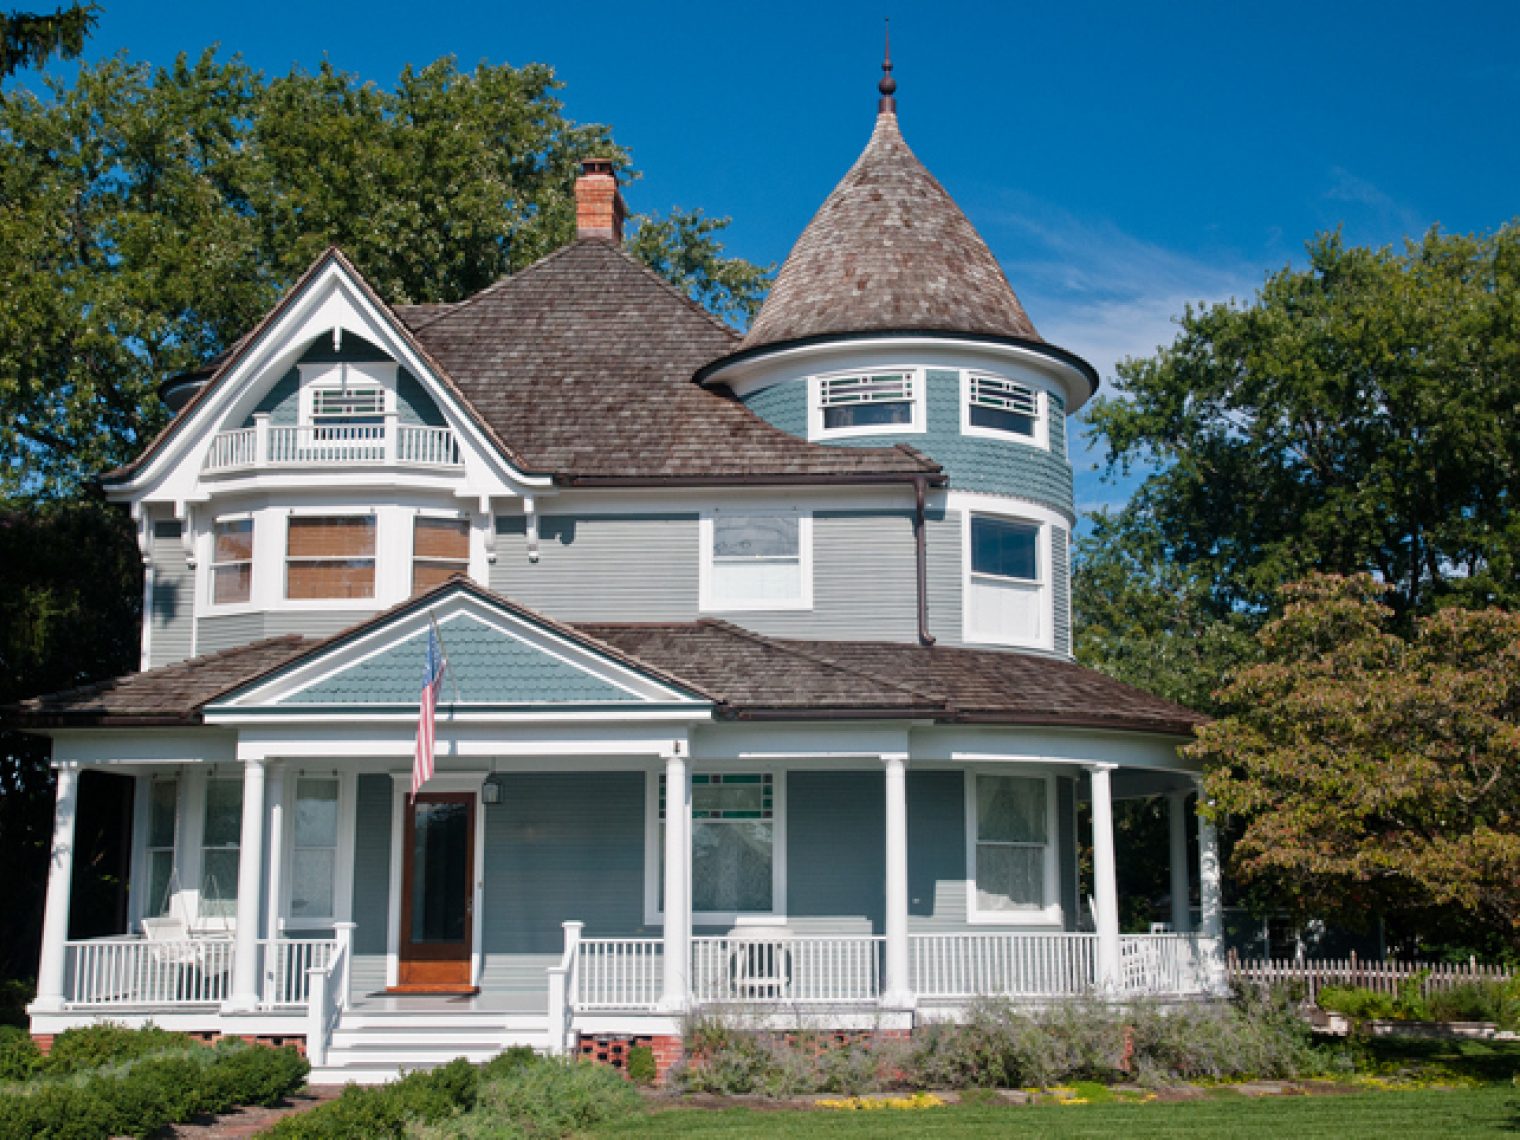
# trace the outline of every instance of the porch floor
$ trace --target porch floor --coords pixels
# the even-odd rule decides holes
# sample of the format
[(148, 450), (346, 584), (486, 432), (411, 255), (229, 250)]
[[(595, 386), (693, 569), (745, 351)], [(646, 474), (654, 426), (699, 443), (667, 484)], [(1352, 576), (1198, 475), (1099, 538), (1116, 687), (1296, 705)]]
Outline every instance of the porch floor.
[(359, 1013), (443, 1014), (474, 1013), (530, 1014), (545, 1015), (548, 1010), (547, 989), (536, 991), (496, 991), (457, 996), (437, 995), (399, 995), (386, 992), (356, 993), (350, 999), (348, 1010)]

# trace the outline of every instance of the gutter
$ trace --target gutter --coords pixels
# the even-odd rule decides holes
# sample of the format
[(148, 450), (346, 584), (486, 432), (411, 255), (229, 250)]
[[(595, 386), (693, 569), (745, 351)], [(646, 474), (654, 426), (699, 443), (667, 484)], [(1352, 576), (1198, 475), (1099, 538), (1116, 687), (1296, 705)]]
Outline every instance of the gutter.
[(926, 522), (925, 517), (926, 479), (921, 476), (914, 479), (915, 502), (914, 525), (917, 601), (918, 636), (921, 646), (932, 646), (936, 640), (928, 628)]
[(559, 485), (569, 487), (758, 486), (808, 486), (891, 485), (911, 482), (921, 487), (931, 482), (936, 486), (947, 485), (948, 477), (942, 472), (880, 472), (754, 475), (628, 476), (568, 475), (556, 480)]

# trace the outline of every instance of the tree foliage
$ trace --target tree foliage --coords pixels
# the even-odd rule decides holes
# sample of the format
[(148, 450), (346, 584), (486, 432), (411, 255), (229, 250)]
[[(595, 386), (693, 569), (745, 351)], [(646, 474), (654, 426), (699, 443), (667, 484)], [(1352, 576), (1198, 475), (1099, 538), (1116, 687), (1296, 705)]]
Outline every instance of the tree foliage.
[[(551, 68), (484, 65), (463, 73), (450, 58), (403, 72), (391, 91), (326, 66), (268, 80), (242, 63), (206, 53), (159, 70), (118, 58), (82, 68), (75, 84), (47, 81), (44, 96), (18, 91), (0, 103), (0, 412), (0, 492), (68, 495), (93, 475), (130, 459), (165, 420), (155, 386), (226, 348), (328, 244), (339, 244), (384, 297), (396, 303), (458, 300), (568, 242), (574, 235), (573, 181), (582, 157), (610, 156), (626, 179), (635, 176), (607, 128), (566, 119)], [(631, 248), (688, 294), (729, 315), (747, 313), (765, 289), (765, 272), (723, 254), (716, 236), (726, 222), (680, 211), (639, 226)]]
[[(1393, 587), (1389, 603), (1403, 617), (1453, 603), (1475, 606), (1520, 603), (1520, 520), (1514, 509), (1520, 458), (1520, 226), (1510, 224), (1486, 236), (1457, 236), (1434, 229), (1402, 251), (1349, 247), (1334, 233), (1309, 244), (1307, 267), (1273, 273), (1254, 300), (1185, 311), (1176, 340), (1154, 357), (1120, 363), (1121, 395), (1097, 402), (1090, 414), (1094, 433), (1105, 442), (1110, 470), (1154, 467), (1128, 505), (1104, 519), (1082, 548), (1076, 598), (1084, 660), (1121, 671), (1148, 660), (1195, 656), (1198, 629), (1257, 622), (1270, 611), (1275, 589), (1312, 571), (1373, 574)], [(1136, 581), (1150, 614), (1120, 654), (1113, 639), (1113, 613), (1103, 588), (1121, 575)], [(1182, 690), (1203, 688), (1206, 677), (1181, 682)], [(1226, 647), (1218, 662), (1230, 666), (1236, 659)]]
[(40, 66), (55, 54), (67, 59), (77, 58), (83, 50), (85, 39), (96, 23), (100, 9), (95, 3), (75, 3), (69, 7), (56, 9), (52, 14), (18, 11), (0, 14), (0, 81), (24, 68)]
[(1187, 751), (1210, 766), (1206, 785), (1219, 813), (1232, 813), (1243, 826), (1232, 860), (1236, 875), (1302, 914), (1333, 915), (1343, 921), (1388, 914), (1427, 937), (1450, 938), (1461, 930), (1497, 933), (1512, 950), (1520, 947), (1520, 615), (1495, 609), (1467, 610), (1452, 606), (1415, 619), (1407, 638), (1390, 603), (1396, 589), (1364, 576), (1315, 576), (1283, 590), (1284, 609), (1260, 631), (1261, 662), (1242, 670), (1221, 695), (1226, 716), (1204, 727)]

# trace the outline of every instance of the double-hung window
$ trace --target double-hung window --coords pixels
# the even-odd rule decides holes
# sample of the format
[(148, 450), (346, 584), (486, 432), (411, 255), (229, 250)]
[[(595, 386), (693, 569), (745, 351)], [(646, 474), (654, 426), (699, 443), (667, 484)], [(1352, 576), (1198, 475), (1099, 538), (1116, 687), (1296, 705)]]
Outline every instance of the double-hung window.
[(212, 778), (207, 781), (203, 822), (200, 913), (202, 917), (230, 917), (237, 915), (237, 902), (243, 793), (242, 779), (234, 778)]
[(813, 379), (809, 426), (811, 439), (837, 436), (893, 434), (924, 431), (922, 382), (917, 372), (910, 369), (894, 369), (817, 377)]
[[(714, 921), (725, 921), (743, 915), (763, 915), (777, 912), (777, 782), (773, 773), (697, 773), (692, 775), (691, 912)], [(663, 912), (664, 866), (664, 838), (667, 796), (664, 776), (659, 777), (658, 882), (655, 888)]]
[(376, 558), (376, 518), (373, 514), (335, 516), (292, 516), (288, 519), (286, 581), (286, 598), (293, 599), (371, 598), (375, 596)]
[(246, 603), (250, 600), (253, 574), (253, 519), (218, 520), (214, 525), (212, 567), (212, 595), (214, 604)]
[(1040, 524), (994, 516), (973, 514), (968, 517), (968, 554), (969, 568), (966, 604), (966, 635), (968, 640), (1009, 644), (1042, 645), (1049, 634), (1045, 613), (1047, 601), (1042, 572), (1041, 529)]
[(469, 521), (465, 519), (417, 516), (414, 521), (413, 548), (412, 593), (417, 594), (439, 585), (455, 574), (469, 573)]
[(331, 920), (336, 917), (335, 902), (335, 879), (337, 870), (339, 782), (335, 777), (301, 777), (297, 778), (291, 860), (291, 890), (289, 916), (293, 923)]
[(967, 373), (963, 387), (965, 416), (962, 427), (968, 434), (1018, 437), (1039, 444), (1044, 444), (1044, 425), (1041, 414), (1041, 395), (1036, 389), (1007, 378), (976, 373)]
[(177, 781), (156, 779), (151, 782), (148, 797), (148, 813), (146, 855), (146, 893), (137, 904), (142, 916), (151, 917), (168, 913), (170, 891), (174, 876), (178, 791)]
[(710, 611), (811, 608), (812, 601), (811, 564), (811, 516), (792, 511), (769, 513), (740, 513), (716, 512), (702, 520), (703, 558), (701, 581), (701, 609)]
[(1053, 904), (1053, 818), (1050, 782), (1045, 776), (1030, 777), (972, 772), (970, 798), (972, 834), (971, 873), (974, 895), (971, 901), (973, 917), (994, 919), (1006, 915), (1009, 922), (1031, 918), (1033, 912), (1046, 912)]

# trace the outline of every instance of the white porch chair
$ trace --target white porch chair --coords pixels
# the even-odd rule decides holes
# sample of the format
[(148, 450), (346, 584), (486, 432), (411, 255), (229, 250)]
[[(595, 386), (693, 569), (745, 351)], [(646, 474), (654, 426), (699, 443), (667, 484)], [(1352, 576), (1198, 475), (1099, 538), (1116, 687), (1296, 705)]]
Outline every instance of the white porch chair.
[(789, 994), (792, 982), (792, 954), (788, 944), (792, 936), (790, 931), (782, 927), (740, 926), (733, 929), (729, 935), (731, 945), (728, 965), (729, 987), (734, 996), (740, 1000), (781, 999)]

